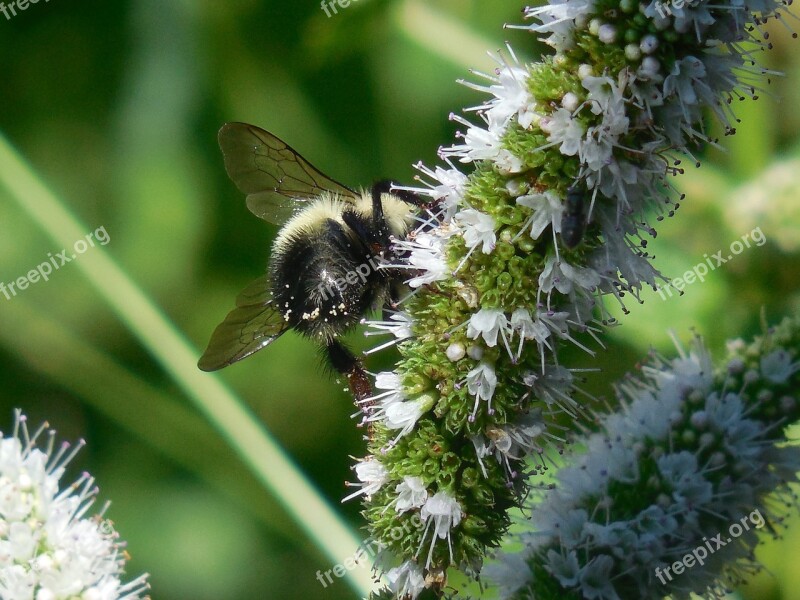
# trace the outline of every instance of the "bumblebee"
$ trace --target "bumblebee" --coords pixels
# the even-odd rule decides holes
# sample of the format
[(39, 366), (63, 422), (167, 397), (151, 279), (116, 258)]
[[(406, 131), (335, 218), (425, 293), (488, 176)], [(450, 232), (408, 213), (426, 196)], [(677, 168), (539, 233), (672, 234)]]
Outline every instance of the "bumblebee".
[(218, 136), (227, 173), (246, 198), (246, 206), (257, 217), (282, 227), (275, 239), (266, 274), (252, 282), (236, 297), (236, 306), (213, 332), (207, 348), (197, 364), (201, 370), (212, 371), (228, 366), (270, 345), (290, 328), (319, 343), (331, 369), (347, 376), (349, 387), (358, 401), (371, 395), (371, 386), (360, 362), (340, 340), (340, 336), (358, 323), (367, 312), (397, 298), (402, 285), (401, 269), (392, 269), (387, 260), (399, 258), (392, 255), (391, 240), (404, 238), (413, 224), (421, 201), (415, 194), (401, 191), (391, 192), (391, 181), (377, 182), (369, 191), (357, 192), (324, 175), (284, 142), (263, 129), (243, 123), (227, 123), (221, 128)]

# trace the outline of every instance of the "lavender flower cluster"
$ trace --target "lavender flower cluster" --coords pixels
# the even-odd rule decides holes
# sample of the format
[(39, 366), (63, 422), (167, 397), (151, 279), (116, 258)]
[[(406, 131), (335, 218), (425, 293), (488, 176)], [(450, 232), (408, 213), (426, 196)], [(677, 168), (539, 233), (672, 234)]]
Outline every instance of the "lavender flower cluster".
[[(556, 488), (541, 494), (541, 502), (533, 502), (529, 528), (519, 536), (523, 551), (502, 555), (499, 564), (486, 569), (501, 589), (503, 599), (563, 598), (630, 599), (689, 598), (693, 592), (708, 598), (722, 598), (760, 568), (752, 552), (758, 541), (756, 527), (744, 529), (740, 524), (755, 515), (776, 535), (787, 511), (798, 503), (790, 484), (797, 482), (800, 468), (800, 447), (786, 445), (785, 426), (800, 418), (800, 319), (787, 319), (748, 346), (741, 339), (729, 343), (729, 357), (717, 368), (698, 337), (689, 353), (679, 346), (680, 357), (669, 361), (656, 355), (637, 378), (631, 377), (618, 387), (622, 409), (601, 419), (600, 431), (580, 441), (586, 453), (566, 459), (568, 466), (558, 471)], [(703, 548), (703, 561), (672, 574), (668, 571), (695, 548)], [(739, 534), (722, 538), (729, 531)]]

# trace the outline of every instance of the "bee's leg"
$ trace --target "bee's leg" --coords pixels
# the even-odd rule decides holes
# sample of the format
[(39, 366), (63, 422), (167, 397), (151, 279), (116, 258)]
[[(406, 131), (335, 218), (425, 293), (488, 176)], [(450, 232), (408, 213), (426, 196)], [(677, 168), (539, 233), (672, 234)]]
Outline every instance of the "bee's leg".
[(337, 340), (333, 338), (326, 346), (327, 357), (332, 368), (336, 371), (346, 376), (348, 380), (348, 384), (356, 402), (360, 404), (373, 394), (370, 380), (366, 372), (359, 361), (347, 347)]
[(386, 193), (390, 193), (395, 196), (408, 203), (417, 206), (422, 206), (427, 202), (418, 194), (405, 190), (398, 189), (392, 190), (392, 186), (401, 186), (398, 182), (391, 180), (381, 180), (373, 184), (371, 189), (374, 209), (376, 202), (380, 204), (380, 195)]
[(417, 206), (425, 204), (418, 195), (404, 190), (392, 190), (392, 185), (399, 185), (395, 182), (390, 180), (382, 180), (375, 183), (371, 188), (372, 202), (372, 226), (378, 238), (378, 241), (383, 249), (388, 249), (390, 244), (389, 239), (389, 229), (384, 216), (382, 198), (382, 194), (391, 194), (410, 204)]
[(391, 321), (390, 317), (398, 308), (400, 302), (403, 298), (404, 294), (408, 293), (406, 287), (399, 281), (395, 279), (391, 279), (387, 286), (387, 298), (382, 308), (382, 317), (384, 321)]
[(384, 234), (382, 229), (374, 229), (374, 224), (372, 220), (367, 220), (365, 217), (350, 210), (345, 210), (342, 215), (342, 219), (348, 227), (354, 231), (359, 239), (364, 241), (369, 247), (369, 249), (375, 249), (376, 246), (382, 248), (385, 242), (384, 238), (388, 233)]

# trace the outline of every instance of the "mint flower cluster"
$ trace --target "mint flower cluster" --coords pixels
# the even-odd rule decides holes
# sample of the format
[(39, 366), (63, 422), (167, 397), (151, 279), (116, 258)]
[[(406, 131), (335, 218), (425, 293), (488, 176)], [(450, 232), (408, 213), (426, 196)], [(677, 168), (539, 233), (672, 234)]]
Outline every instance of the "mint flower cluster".
[(796, 504), (796, 495), (790, 488), (800, 469), (800, 448), (786, 443), (785, 426), (800, 418), (800, 318), (787, 319), (748, 345), (740, 339), (729, 343), (727, 359), (715, 368), (699, 337), (689, 353), (680, 348), (680, 357), (669, 361), (657, 356), (641, 372), (618, 385), (622, 409), (603, 418), (598, 432), (580, 441), (586, 453), (565, 459), (568, 466), (558, 471), (556, 488), (542, 493), (541, 502), (533, 504), (528, 530), (519, 536), (522, 552), (502, 555), (499, 563), (485, 569), (505, 599), (656, 599), (667, 597), (687, 600), (693, 592), (707, 598), (721, 598), (760, 568), (753, 555), (759, 523), (776, 535), (787, 511)]
[(101, 600), (141, 600), (146, 598), (147, 584), (145, 574), (126, 583), (122, 581), (126, 559), (123, 546), (110, 523), (102, 518), (102, 512), (93, 516), (87, 515), (98, 493), (92, 477), (84, 472), (74, 483), (61, 490), (58, 485), (67, 465), (83, 445), (55, 444), (53, 431), (48, 431), (43, 448), (36, 447), (46, 425), (30, 434), (24, 416), (17, 412), (15, 426), (11, 436), (0, 435), (0, 598), (18, 600), (53, 600), (66, 599)]
[[(376, 333), (392, 336), (381, 348), (396, 342), (401, 358), (394, 371), (376, 375), (376, 395), (362, 404), (369, 430), (368, 455), (354, 467), (358, 480), (350, 497), (362, 496), (370, 535), (388, 549), (381, 565), (397, 598), (416, 598), (426, 587), (441, 594), (451, 565), (477, 576), (488, 549), (496, 546), (509, 525), (508, 509), (521, 505), (537, 472), (547, 467), (546, 451), (565, 447), (569, 432), (556, 424), (561, 416), (577, 422), (585, 417), (576, 371), (558, 362), (559, 348), (567, 342), (592, 353), (602, 327), (613, 320), (600, 302), (608, 295), (625, 310), (630, 297), (639, 302), (644, 285), (653, 288), (661, 278), (647, 251), (647, 239), (656, 235), (651, 220), (672, 216), (678, 205), (668, 177), (680, 172), (680, 158), (702, 143), (717, 143), (706, 135), (702, 116), (710, 108), (730, 133), (734, 130), (731, 101), (756, 95), (754, 84), (765, 73), (742, 44), (750, 39), (763, 46), (761, 28), (768, 19), (782, 18), (786, 4), (768, 0), (745, 6), (738, 0), (687, 2), (664, 17), (655, 5), (624, 0), (562, 0), (524, 11), (535, 23), (517, 27), (543, 36), (556, 53), (530, 65), (520, 62), (511, 48), (496, 57), (498, 68), (470, 87), (488, 94), (489, 100), (466, 110), (474, 117), (450, 116), (464, 127), (455, 145), (440, 150), (441, 166), (418, 166), (424, 186), (409, 189), (432, 199), (430, 219), (394, 246), (413, 292), (388, 321), (370, 322)], [(423, 527), (403, 527), (418, 517)]]

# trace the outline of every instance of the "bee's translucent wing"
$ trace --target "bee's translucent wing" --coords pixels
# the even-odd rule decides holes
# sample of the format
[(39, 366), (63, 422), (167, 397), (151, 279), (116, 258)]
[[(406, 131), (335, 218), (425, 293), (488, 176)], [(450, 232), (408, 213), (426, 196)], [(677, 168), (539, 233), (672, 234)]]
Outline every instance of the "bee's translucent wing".
[(262, 349), (277, 339), (289, 326), (278, 308), (273, 302), (267, 277), (263, 276), (249, 284), (239, 295), (236, 300), (237, 307), (231, 311), (213, 333), (207, 348), (198, 362), (198, 367), (204, 371), (215, 371), (238, 361)]
[(241, 123), (227, 123), (220, 129), (218, 137), (227, 173), (241, 191), (247, 195), (247, 205), (250, 211), (260, 218), (276, 224), (281, 225), (295, 214), (307, 202), (327, 190), (346, 199), (355, 200), (357, 196), (354, 191), (324, 175), (284, 142), (267, 131), (252, 125)]

